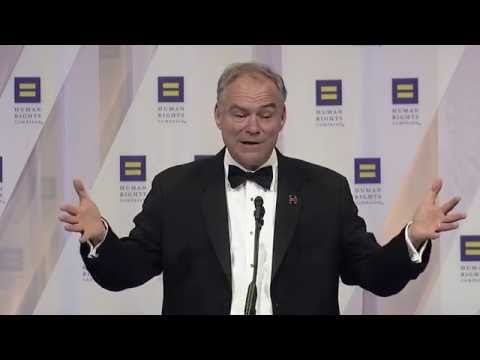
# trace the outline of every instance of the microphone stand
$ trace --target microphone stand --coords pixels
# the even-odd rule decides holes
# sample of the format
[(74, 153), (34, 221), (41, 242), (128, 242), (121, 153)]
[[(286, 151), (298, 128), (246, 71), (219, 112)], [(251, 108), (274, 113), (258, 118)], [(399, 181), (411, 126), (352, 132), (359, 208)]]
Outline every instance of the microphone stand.
[(255, 310), (257, 295), (257, 289), (256, 285), (258, 262), (259, 236), (261, 228), (264, 222), (263, 217), (265, 213), (265, 210), (263, 206), (263, 199), (259, 196), (257, 196), (254, 201), (255, 205), (254, 218), (255, 216), (255, 225), (254, 248), (253, 279), (249, 285), (247, 295), (244, 312), (245, 315), (256, 315), (256, 308)]

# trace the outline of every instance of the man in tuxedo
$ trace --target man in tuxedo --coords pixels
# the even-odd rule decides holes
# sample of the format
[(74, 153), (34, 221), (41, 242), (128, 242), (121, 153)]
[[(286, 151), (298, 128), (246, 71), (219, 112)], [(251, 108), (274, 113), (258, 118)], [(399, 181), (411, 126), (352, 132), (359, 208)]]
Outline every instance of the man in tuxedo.
[(417, 278), (427, 265), (433, 239), (437, 239), (441, 232), (455, 229), (466, 214), (451, 212), (460, 200), (457, 196), (438, 206), (436, 199), (442, 185), (440, 180), (435, 181), (419, 204), (409, 223), (383, 247), (377, 243), (373, 234), (368, 232), (364, 220), (358, 215), (346, 177), (326, 168), (282, 155), (275, 147), (278, 136), (286, 121), (286, 90), (282, 77), (263, 64), (251, 63), (229, 65), (218, 81), (215, 119), (226, 147), (211, 158), (169, 168), (156, 176), (140, 212), (134, 219), (135, 226), (127, 237), (119, 238), (101, 214), (79, 178), (73, 181), (80, 200), (78, 206), (71, 204), (63, 205), (60, 220), (65, 223), (65, 230), (82, 233), (80, 251), (87, 268), (96, 282), (106, 289), (116, 291), (141, 285), (153, 277), (163, 273), (164, 289), (163, 314), (243, 314), (248, 286), (252, 278), (254, 259), (254, 199), (259, 195), (264, 199), (265, 216), (259, 239), (256, 314), (339, 314), (338, 291), (339, 277), (348, 285), (357, 285), (380, 296), (388, 296), (399, 292), (411, 280)]

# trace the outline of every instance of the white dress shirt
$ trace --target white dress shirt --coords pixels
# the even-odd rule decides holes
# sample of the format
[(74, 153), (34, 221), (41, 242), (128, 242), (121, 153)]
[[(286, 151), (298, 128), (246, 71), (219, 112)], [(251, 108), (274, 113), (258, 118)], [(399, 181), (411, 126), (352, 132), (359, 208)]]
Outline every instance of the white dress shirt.
[[(265, 212), (263, 225), (260, 232), (259, 243), (257, 277), (257, 292), (256, 315), (273, 315), (270, 288), (273, 253), (273, 243), (278, 177), (278, 162), (275, 149), (267, 162), (260, 167), (272, 166), (273, 176), (271, 185), (269, 190), (265, 190), (259, 185), (252, 181), (247, 180), (244, 184), (232, 189), (228, 180), (228, 165), (234, 165), (245, 171), (249, 171), (234, 160), (226, 148), (224, 160), (226, 196), (227, 200), (230, 246), (232, 282), (232, 301), (230, 315), (243, 315), (248, 287), (253, 277), (254, 236), (255, 232), (254, 205), (255, 196), (261, 196), (264, 201)], [(427, 242), (417, 251), (408, 236), (408, 229), (412, 222), (409, 222), (405, 229), (405, 236), (411, 261), (421, 263), (423, 253), (426, 247)], [(106, 230), (103, 240), (94, 247), (88, 240), (90, 248), (89, 258), (98, 257), (97, 250), (106, 238)], [(109, 225), (102, 219), (107, 230)]]
[(265, 210), (264, 223), (260, 231), (259, 242), (257, 277), (257, 291), (256, 314), (260, 315), (267, 314), (272, 314), (272, 306), (270, 294), (270, 287), (273, 252), (274, 223), (276, 206), (278, 169), (276, 151), (272, 151), (272, 154), (265, 164), (260, 167), (272, 166), (273, 176), (270, 189), (266, 190), (256, 183), (248, 180), (244, 184), (232, 189), (228, 180), (228, 171), (229, 165), (235, 165), (243, 170), (248, 171), (231, 157), (230, 153), (226, 150), (224, 159), (225, 173), (225, 183), (229, 224), (232, 279), (232, 294), (231, 315), (237, 315), (244, 314), (245, 303), (248, 287), (253, 277), (254, 249), (255, 222), (254, 215), (254, 199), (258, 196), (263, 197)]

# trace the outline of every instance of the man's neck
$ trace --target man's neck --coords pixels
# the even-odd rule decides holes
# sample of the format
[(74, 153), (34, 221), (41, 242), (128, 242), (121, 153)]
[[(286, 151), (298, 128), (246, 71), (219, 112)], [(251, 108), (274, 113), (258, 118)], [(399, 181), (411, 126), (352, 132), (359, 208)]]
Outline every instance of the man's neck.
[(253, 172), (263, 167), (271, 165), (273, 166), (277, 164), (277, 156), (276, 151), (277, 150), (273, 149), (269, 157), (262, 165), (254, 167), (248, 167), (240, 163), (232, 157), (231, 153), (229, 152), (228, 148), (226, 148), (225, 153), (225, 163), (228, 165), (234, 165), (242, 169), (243, 170), (249, 172), (247, 171)]

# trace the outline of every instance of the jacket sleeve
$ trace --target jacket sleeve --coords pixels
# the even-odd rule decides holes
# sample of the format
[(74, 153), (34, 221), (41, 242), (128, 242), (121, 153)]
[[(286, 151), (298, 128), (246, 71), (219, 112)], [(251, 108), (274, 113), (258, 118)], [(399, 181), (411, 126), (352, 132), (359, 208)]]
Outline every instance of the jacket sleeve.
[(83, 260), (92, 277), (99, 285), (108, 290), (117, 291), (141, 285), (155, 276), (160, 275), (163, 270), (162, 259), (162, 195), (159, 176), (157, 174), (152, 183), (152, 187), (143, 204), (141, 212), (134, 218), (135, 227), (130, 232), (128, 237), (118, 238), (110, 226), (105, 240), (99, 247), (97, 251), (98, 257), (94, 258), (88, 258), (89, 246), (85, 243), (81, 244), (80, 251)]
[(339, 190), (340, 227), (341, 249), (340, 274), (343, 282), (348, 285), (357, 285), (379, 296), (389, 296), (397, 293), (403, 289), (410, 280), (417, 278), (420, 273), (424, 271), (429, 259), (431, 248), (431, 241), (428, 241), (421, 264), (414, 263), (410, 258), (405, 237), (405, 226), (399, 234), (382, 247), (377, 242), (374, 235), (367, 231), (365, 222), (358, 214), (358, 209), (354, 202), (347, 180), (344, 177)]

